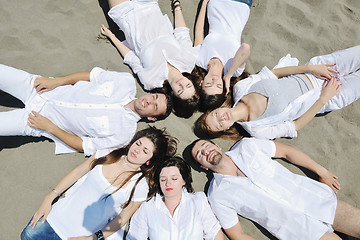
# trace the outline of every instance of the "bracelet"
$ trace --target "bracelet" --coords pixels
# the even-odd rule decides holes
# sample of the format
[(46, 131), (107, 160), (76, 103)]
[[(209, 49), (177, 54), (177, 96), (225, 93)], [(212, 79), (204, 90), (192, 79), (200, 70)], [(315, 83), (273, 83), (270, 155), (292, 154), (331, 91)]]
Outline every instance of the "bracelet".
[(60, 195), (55, 189), (52, 189), (52, 192), (56, 194), (58, 198)]
[(103, 233), (100, 229), (99, 231), (95, 232), (95, 236), (97, 237), (97, 240), (105, 240), (104, 235), (103, 237)]
[(181, 10), (182, 9), (181, 4), (179, 0), (173, 0), (171, 4), (172, 6), (172, 12), (174, 12), (178, 10)]

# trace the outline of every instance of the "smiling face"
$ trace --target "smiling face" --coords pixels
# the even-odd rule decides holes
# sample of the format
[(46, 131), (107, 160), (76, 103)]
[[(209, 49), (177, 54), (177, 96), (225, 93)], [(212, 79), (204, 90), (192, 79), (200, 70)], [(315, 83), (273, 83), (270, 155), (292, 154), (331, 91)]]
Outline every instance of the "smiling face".
[(215, 132), (224, 131), (230, 128), (236, 121), (233, 116), (232, 113), (231, 108), (225, 107), (221, 107), (223, 108), (218, 108), (210, 112), (208, 116), (207, 116), (205, 120), (206, 124), (211, 131)]
[(182, 192), (182, 188), (185, 184), (185, 182), (180, 173), (179, 169), (175, 166), (170, 166), (168, 167), (164, 167), (161, 171), (159, 176), (160, 186), (162, 192), (165, 198), (181, 197)]
[(129, 149), (127, 156), (127, 161), (130, 163), (141, 166), (142, 165), (152, 158), (153, 154), (155, 150), (155, 147), (153, 143), (149, 138), (145, 137), (141, 137), (132, 144)]
[(223, 154), (220, 147), (207, 140), (199, 140), (194, 146), (191, 151), (192, 155), (196, 161), (200, 164), (202, 168), (207, 169), (211, 169), (219, 164), (223, 156)]
[(213, 74), (209, 72), (208, 73), (200, 84), (203, 91), (208, 95), (214, 95), (223, 93), (223, 86), (224, 84), (220, 74)]
[(151, 117), (161, 115), (165, 113), (167, 109), (167, 100), (165, 95), (163, 94), (156, 93), (154, 94), (148, 94), (141, 97), (135, 100), (134, 105), (135, 110), (140, 116), (141, 117)]
[(180, 98), (185, 100), (190, 98), (195, 95), (195, 89), (193, 84), (192, 81), (187, 78), (183, 76), (182, 77), (170, 83), (169, 81), (169, 83), (174, 95)]

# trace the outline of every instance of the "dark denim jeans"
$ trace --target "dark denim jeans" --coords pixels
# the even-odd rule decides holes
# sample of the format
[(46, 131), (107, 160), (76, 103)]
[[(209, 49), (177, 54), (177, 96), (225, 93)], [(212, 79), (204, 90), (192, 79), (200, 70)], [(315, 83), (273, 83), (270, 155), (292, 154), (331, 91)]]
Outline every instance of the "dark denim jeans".
[(31, 221), (31, 219), (28, 224), (24, 229), (21, 234), (21, 240), (61, 240), (61, 239), (55, 232), (46, 220), (43, 224), (42, 221), (41, 223), (42, 219), (41, 217), (40, 219), (37, 223), (34, 229), (30, 226), (29, 225)]

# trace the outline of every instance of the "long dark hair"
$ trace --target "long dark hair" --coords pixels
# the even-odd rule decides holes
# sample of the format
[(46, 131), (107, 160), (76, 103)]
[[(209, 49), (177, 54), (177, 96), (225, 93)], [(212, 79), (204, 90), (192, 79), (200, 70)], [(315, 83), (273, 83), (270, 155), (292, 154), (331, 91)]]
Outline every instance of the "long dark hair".
[(205, 92), (200, 85), (201, 81), (204, 79), (208, 72), (204, 69), (198, 66), (196, 66), (192, 72), (195, 87), (198, 88), (198, 89), (200, 93), (200, 97), (199, 110), (203, 112), (215, 109), (221, 106), (224, 102), (228, 101), (231, 102), (232, 98), (232, 90), (233, 87), (237, 82), (250, 76), (249, 72), (245, 71), (238, 77), (232, 77), (230, 81), (230, 90), (231, 94), (227, 96), (225, 96), (226, 92), (225, 84), (223, 84), (223, 89), (222, 93), (218, 94), (210, 95), (206, 94)]
[[(177, 149), (177, 140), (166, 133), (164, 129), (158, 129), (155, 127), (149, 126), (148, 128), (138, 131), (127, 146), (113, 151), (105, 156), (94, 160), (91, 164), (91, 169), (100, 164), (106, 165), (114, 163), (120, 160), (122, 156), (127, 155), (128, 152), (131, 145), (135, 143), (139, 138), (145, 137), (151, 140), (155, 147), (152, 158), (147, 162), (150, 164), (143, 164), (138, 171), (132, 171), (130, 175), (126, 178), (118, 188), (106, 197), (106, 198), (115, 193), (131, 180), (132, 177), (139, 173), (143, 173), (136, 181), (134, 186), (131, 191), (129, 198), (122, 206), (123, 208), (127, 207), (130, 203), (134, 194), (136, 187), (141, 180), (145, 177), (148, 181), (149, 189), (148, 198), (152, 197), (155, 193), (154, 184), (154, 171), (157, 165), (161, 162), (167, 157), (172, 156), (176, 153)], [(114, 182), (119, 178), (121, 174), (120, 174), (115, 178)]]
[(160, 174), (163, 168), (168, 167), (174, 166), (178, 168), (180, 173), (182, 177), (185, 182), (184, 186), (189, 193), (195, 192), (191, 184), (192, 182), (192, 178), (191, 169), (189, 165), (185, 160), (180, 157), (176, 156), (174, 156), (166, 159), (158, 166), (155, 172), (154, 178), (155, 186), (154, 184), (155, 191), (161, 195), (163, 195), (160, 185)]
[[(195, 85), (194, 86), (195, 94), (191, 97), (188, 99), (182, 99), (176, 96), (173, 92), (168, 81), (165, 81), (162, 88), (157, 88), (152, 90), (151, 92), (154, 92), (163, 93), (171, 96), (172, 103), (173, 107), (173, 111), (176, 116), (183, 118), (190, 118), (199, 108), (200, 95), (199, 90)], [(194, 83), (192, 74), (186, 73), (182, 73), (183, 76), (189, 79)]]

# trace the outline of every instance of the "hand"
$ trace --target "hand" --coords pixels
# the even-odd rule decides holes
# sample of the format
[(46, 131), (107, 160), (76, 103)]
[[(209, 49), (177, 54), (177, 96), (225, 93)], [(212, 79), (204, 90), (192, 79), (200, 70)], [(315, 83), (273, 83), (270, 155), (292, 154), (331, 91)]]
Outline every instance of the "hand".
[(49, 129), (56, 125), (52, 123), (49, 119), (34, 111), (31, 111), (33, 112), (29, 114), (28, 121), (28, 126), (42, 130), (49, 132), (50, 132)]
[(320, 176), (319, 177), (319, 181), (327, 185), (336, 193), (337, 193), (337, 190), (340, 190), (340, 183), (336, 180), (339, 178), (330, 172), (326, 170), (327, 171)]
[(325, 104), (340, 91), (341, 87), (341, 84), (337, 81), (335, 77), (333, 77), (329, 80), (324, 82), (321, 92), (320, 98), (324, 104)]
[(41, 94), (45, 92), (49, 91), (59, 86), (58, 82), (56, 78), (38, 77), (37, 77), (34, 82), (34, 88), (36, 89), (37, 93)]
[(225, 86), (226, 91), (225, 95), (227, 96), (229, 94), (230, 90), (230, 84), (231, 76), (229, 76), (225, 75), (223, 78), (223, 79)]
[(100, 31), (101, 29), (101, 34), (102, 34), (107, 37), (110, 38), (114, 35), (111, 30), (104, 25), (102, 24), (101, 28)]
[(69, 240), (96, 240), (96, 236), (94, 235), (90, 235), (92, 236), (89, 236), (85, 237), (87, 236), (75, 237), (71, 237), (67, 239)]
[(29, 225), (30, 227), (35, 228), (36, 225), (40, 218), (43, 217), (42, 219), (42, 223), (44, 223), (52, 207), (52, 202), (54, 198), (52, 198), (48, 195), (49, 196), (46, 196), (39, 208), (35, 213)]
[(320, 65), (309, 65), (307, 66), (311, 67), (310, 72), (318, 78), (322, 79), (323, 80), (328, 80), (334, 77), (335, 75), (340, 73), (338, 72), (332, 68), (330, 67), (336, 65), (334, 64), (322, 64)]

